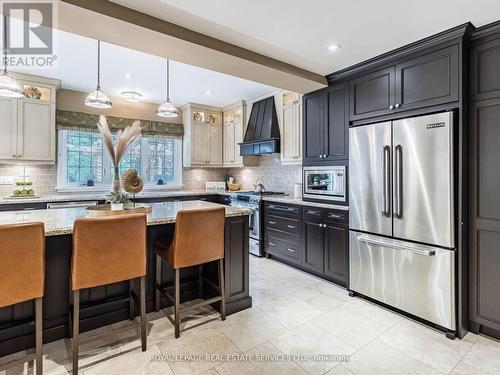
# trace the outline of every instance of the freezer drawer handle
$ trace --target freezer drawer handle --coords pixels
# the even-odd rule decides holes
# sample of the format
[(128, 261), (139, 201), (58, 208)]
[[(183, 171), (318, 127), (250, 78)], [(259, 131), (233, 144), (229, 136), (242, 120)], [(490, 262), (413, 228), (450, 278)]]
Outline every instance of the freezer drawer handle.
[(435, 250), (430, 250), (418, 248), (413, 248), (400, 245), (391, 242), (387, 242), (383, 240), (377, 239), (362, 235), (357, 237), (357, 241), (363, 242), (369, 245), (371, 244), (381, 246), (402, 250), (409, 251), (422, 255), (429, 256), (433, 256), (436, 254)]

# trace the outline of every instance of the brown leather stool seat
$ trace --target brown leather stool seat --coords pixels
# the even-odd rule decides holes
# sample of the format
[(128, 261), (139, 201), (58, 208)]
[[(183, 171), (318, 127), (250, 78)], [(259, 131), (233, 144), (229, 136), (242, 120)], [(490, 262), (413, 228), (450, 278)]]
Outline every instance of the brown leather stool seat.
[(9, 362), (0, 367), (0, 371), (36, 358), (36, 374), (41, 375), (43, 370), (42, 361), (43, 354), (42, 325), (42, 298), (44, 294), (45, 266), (45, 235), (44, 224), (40, 222), (6, 225), (0, 225), (0, 308), (31, 300), (35, 301), (35, 355), (26, 356), (17, 360)]
[[(176, 219), (173, 240), (170, 244), (163, 240), (155, 242), (156, 262), (156, 290), (155, 307), (158, 312), (160, 308), (160, 293), (168, 297), (174, 305), (174, 319), (168, 316), (174, 325), (176, 338), (180, 337), (180, 315), (186, 311), (217, 302), (221, 301), (221, 316), (224, 321), (226, 316), (225, 307), (224, 269), (224, 241), (225, 207), (206, 209), (178, 211)], [(218, 274), (220, 295), (180, 310), (180, 269), (198, 265), (202, 271), (202, 264), (218, 260)], [(163, 288), (161, 280), (162, 266), (162, 261), (167, 262), (174, 270), (174, 282), (175, 296), (173, 297)], [(201, 295), (203, 276), (200, 270), (199, 285)]]
[(73, 232), (73, 251), (71, 264), (72, 268), (71, 272), (73, 297), (73, 374), (77, 374), (78, 370), (79, 342), (79, 309), (80, 289), (90, 288), (127, 280), (130, 280), (130, 319), (133, 319), (133, 304), (135, 295), (132, 291), (132, 283), (134, 279), (140, 278), (140, 302), (141, 328), (141, 339), (142, 351), (146, 351), (145, 292), (146, 257), (146, 214), (128, 214), (116, 216), (97, 218), (80, 218), (75, 221)]

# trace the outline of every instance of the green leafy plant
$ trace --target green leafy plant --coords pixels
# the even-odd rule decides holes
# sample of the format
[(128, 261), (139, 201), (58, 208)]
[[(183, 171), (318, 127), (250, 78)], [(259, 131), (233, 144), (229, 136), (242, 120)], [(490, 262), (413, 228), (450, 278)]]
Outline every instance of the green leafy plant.
[(106, 203), (113, 204), (129, 203), (131, 201), (130, 200), (127, 194), (120, 192), (111, 192), (105, 196), (106, 202)]

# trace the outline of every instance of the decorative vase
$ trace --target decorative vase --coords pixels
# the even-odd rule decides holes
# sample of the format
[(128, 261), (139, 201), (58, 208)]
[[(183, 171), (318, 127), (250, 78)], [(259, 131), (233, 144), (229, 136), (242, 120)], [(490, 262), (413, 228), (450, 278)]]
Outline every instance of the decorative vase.
[(111, 203), (111, 210), (123, 210), (124, 208), (124, 204), (122, 203)]
[(120, 193), (121, 189), (121, 184), (120, 179), (119, 170), (118, 166), (115, 166), (114, 169), (114, 173), (113, 188), (113, 192), (116, 193)]

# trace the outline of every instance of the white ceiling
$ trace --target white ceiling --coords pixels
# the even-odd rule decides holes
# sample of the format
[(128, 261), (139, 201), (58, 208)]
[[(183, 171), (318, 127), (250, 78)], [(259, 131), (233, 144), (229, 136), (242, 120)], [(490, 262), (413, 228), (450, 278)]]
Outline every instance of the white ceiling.
[[(490, 0), (355, 0), (348, 1), (330, 0), (209, 0), (112, 0), (116, 3), (162, 18), (171, 22), (309, 70), (313, 72), (325, 75), (412, 42), (469, 21), (477, 27), (500, 19), (500, 1)], [(327, 47), (334, 43), (340, 43), (343, 47), (335, 53), (328, 52)]]
[[(159, 57), (111, 44), (101, 42), (101, 88), (108, 96), (119, 97), (123, 91), (137, 91), (143, 95), (143, 101), (157, 103), (165, 100), (166, 84), (166, 60)], [(189, 102), (221, 107), (231, 104), (239, 100), (248, 100), (275, 91), (275, 88), (239, 78), (189, 65), (174, 61), (170, 61), (170, 76), (171, 80), (170, 91), (171, 99), (176, 106), (181, 106)], [(97, 41), (57, 30), (55, 39), (56, 47), (56, 54), (58, 58), (57, 67), (52, 69), (37, 69), (31, 68), (23, 69), (11, 68), (12, 71), (60, 79), (62, 84), (62, 88), (86, 92), (95, 91), (97, 76)], [(124, 78), (127, 73), (132, 75), (131, 79)], [(207, 95), (207, 90), (213, 94)]]

